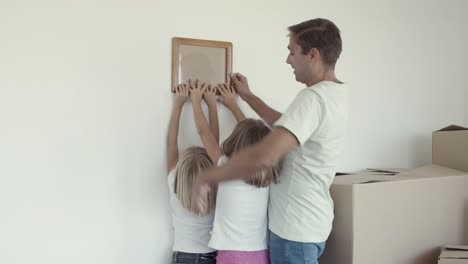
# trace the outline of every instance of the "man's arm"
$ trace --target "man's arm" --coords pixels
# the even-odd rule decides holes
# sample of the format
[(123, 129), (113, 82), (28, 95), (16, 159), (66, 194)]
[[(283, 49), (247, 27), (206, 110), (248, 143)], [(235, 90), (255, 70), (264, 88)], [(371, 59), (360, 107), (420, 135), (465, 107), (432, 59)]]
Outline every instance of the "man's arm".
[(212, 186), (219, 182), (229, 180), (246, 178), (266, 168), (269, 168), (277, 164), (284, 155), (299, 145), (298, 141), (294, 135), (286, 129), (282, 127), (278, 127), (273, 129), (271, 133), (260, 142), (237, 153), (231, 157), (227, 163), (219, 167), (207, 170), (197, 177), (193, 188), (194, 201), (201, 212), (205, 212), (209, 209), (205, 198), (210, 190), (210, 185)]
[(275, 122), (280, 118), (282, 114), (279, 112), (270, 107), (265, 103), (258, 97), (252, 93), (241, 98), (248, 103), (251, 108), (270, 126), (272, 127)]
[(232, 83), (234, 87), (239, 94), (242, 99), (249, 104), (249, 105), (267, 124), (271, 126), (280, 118), (282, 114), (270, 107), (265, 103), (258, 97), (251, 92), (249, 87), (247, 78), (240, 73), (236, 73), (230, 75)]
[(232, 156), (226, 164), (217, 168), (208, 170), (199, 177), (201, 179), (201, 183), (216, 183), (229, 180), (246, 178), (262, 170), (276, 165), (284, 155), (299, 145), (299, 143), (295, 136), (289, 131), (282, 127), (276, 127), (260, 142), (239, 152)]

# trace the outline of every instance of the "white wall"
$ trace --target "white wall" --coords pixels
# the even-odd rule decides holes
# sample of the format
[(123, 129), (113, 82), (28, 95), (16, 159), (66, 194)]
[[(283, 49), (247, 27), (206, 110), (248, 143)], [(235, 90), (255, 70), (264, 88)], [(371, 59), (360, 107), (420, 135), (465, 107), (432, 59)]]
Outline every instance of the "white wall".
[[(234, 45), (234, 69), (248, 76), (253, 90), (274, 108), (283, 111), (302, 86), (295, 82), (291, 69), (286, 63), (287, 26), (315, 17), (331, 18), (342, 29), (344, 51), (336, 69), (339, 78), (349, 84), (351, 113), (347, 147), (340, 164), (340, 170), (354, 170), (367, 167), (411, 167), (430, 162), (431, 132), (448, 124), (468, 122), (466, 91), (467, 29), (468, 20), (463, 14), (468, 6), (467, 1), (370, 1), (352, 2), (298, 0), (273, 2), (264, 0), (227, 2), (211, 1), (104, 1), (15, 1), (1, 0), (0, 8), (0, 263), (72, 264), (77, 263), (167, 263), (170, 257), (171, 233), (165, 165), (165, 137), (172, 97), (169, 92), (171, 40), (174, 36), (231, 41)], [(182, 118), (181, 146), (188, 146), (194, 133), (191, 111), (185, 109)], [(233, 119), (221, 108), (222, 138), (232, 128)], [(247, 113), (253, 113), (242, 104)]]

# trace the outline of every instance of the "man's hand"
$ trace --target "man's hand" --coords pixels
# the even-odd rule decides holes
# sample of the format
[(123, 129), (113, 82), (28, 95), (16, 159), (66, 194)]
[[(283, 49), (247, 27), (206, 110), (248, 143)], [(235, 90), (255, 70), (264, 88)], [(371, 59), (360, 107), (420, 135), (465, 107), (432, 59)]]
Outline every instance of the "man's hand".
[(233, 86), (242, 99), (252, 94), (249, 87), (248, 81), (246, 77), (239, 73), (231, 73), (230, 76), (232, 83)]

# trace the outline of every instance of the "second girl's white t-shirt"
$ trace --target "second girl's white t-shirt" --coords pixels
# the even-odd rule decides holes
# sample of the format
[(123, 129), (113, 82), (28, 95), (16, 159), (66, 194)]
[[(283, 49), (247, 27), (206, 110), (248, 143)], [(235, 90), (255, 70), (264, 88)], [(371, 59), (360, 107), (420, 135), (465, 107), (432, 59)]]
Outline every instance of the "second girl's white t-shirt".
[[(213, 225), (212, 235), (209, 243), (209, 247), (220, 250), (257, 251), (267, 249), (267, 212), (269, 192), (269, 187), (260, 188), (246, 183), (242, 180), (232, 180), (234, 181), (221, 182), (218, 186), (215, 214)], [(227, 160), (227, 156), (222, 156), (218, 162), (218, 166), (223, 165)]]

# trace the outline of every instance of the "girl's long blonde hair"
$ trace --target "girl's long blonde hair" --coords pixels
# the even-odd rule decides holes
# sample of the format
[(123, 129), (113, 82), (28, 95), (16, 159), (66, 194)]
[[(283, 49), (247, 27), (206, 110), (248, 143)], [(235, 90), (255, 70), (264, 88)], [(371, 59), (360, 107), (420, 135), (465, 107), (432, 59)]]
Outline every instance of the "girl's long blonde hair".
[(211, 188), (206, 198), (207, 200), (208, 210), (204, 213), (199, 210), (192, 199), (192, 190), (197, 176), (203, 171), (212, 167), (212, 162), (204, 148), (198, 147), (190, 147), (184, 151), (181, 158), (177, 164), (175, 174), (174, 193), (184, 208), (198, 215), (207, 215), (215, 208), (216, 188)]
[[(267, 135), (272, 130), (261, 120), (257, 120), (249, 118), (238, 123), (229, 137), (222, 144), (223, 153), (229, 158), (235, 153), (244, 148), (257, 143)], [(272, 182), (276, 183), (278, 181), (279, 173), (279, 167), (278, 164), (273, 167), (264, 170), (244, 180), (248, 184), (253, 185), (259, 188), (268, 186)]]

